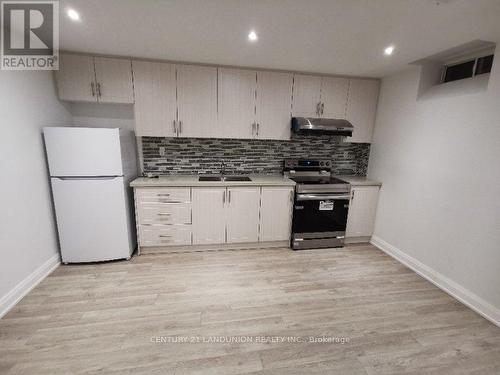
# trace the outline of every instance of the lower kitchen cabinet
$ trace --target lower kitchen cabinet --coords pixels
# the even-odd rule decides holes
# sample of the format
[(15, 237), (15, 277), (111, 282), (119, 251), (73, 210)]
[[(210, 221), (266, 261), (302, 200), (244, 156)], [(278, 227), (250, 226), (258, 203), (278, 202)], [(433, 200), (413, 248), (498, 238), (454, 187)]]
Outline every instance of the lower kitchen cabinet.
[(142, 203), (137, 213), (139, 223), (145, 225), (164, 224), (162, 225), (171, 224), (191, 224), (191, 204), (187, 203)]
[(193, 196), (193, 245), (206, 244), (239, 243), (254, 242), (258, 242), (259, 238), (259, 219), (260, 187), (239, 187), (217, 188), (192, 188)]
[(259, 223), (260, 187), (229, 187), (227, 190), (227, 214), (226, 218), (227, 238), (227, 243), (234, 243), (259, 242)]
[(140, 247), (178, 246), (192, 244), (192, 217), (191, 188), (149, 188), (135, 189), (135, 205), (138, 240)]
[(261, 196), (260, 221), (260, 242), (273, 241), (285, 241), (290, 239), (291, 225), (294, 192), (292, 187), (262, 187)]
[(191, 226), (183, 225), (141, 225), (139, 228), (139, 240), (141, 246), (172, 246), (191, 245)]
[(229, 187), (154, 187), (140, 187), (135, 189), (136, 216), (139, 242), (139, 247), (156, 247), (190, 245), (206, 245), (288, 241), (290, 236), (293, 195), (293, 186), (231, 186)]
[(216, 188), (206, 187), (208, 188), (192, 188), (193, 218), (192, 216), (193, 230), (193, 245), (214, 244), (225, 243), (226, 221), (226, 187)]
[(365, 239), (372, 236), (374, 228), (374, 225), (380, 187), (378, 186), (351, 186), (351, 196), (348, 217), (346, 232), (346, 238), (356, 238)]

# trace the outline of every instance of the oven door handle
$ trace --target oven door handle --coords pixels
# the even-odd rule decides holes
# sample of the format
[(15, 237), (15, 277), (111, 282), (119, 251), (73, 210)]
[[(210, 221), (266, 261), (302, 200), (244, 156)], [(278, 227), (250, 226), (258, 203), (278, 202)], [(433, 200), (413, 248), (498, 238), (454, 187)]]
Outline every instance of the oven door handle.
[(306, 194), (298, 194), (297, 197), (297, 201), (301, 201), (322, 200), (349, 200), (351, 196), (347, 195), (326, 195)]

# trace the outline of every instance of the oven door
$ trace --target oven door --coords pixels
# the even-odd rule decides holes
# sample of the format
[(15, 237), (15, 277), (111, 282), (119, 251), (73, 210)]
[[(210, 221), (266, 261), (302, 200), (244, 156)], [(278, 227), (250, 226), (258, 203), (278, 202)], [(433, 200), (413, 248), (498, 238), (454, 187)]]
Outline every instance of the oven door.
[(339, 194), (325, 194), (315, 193), (313, 194), (297, 194), (295, 200), (292, 226), (293, 230), (292, 247), (295, 248), (299, 247), (304, 249), (307, 243), (314, 244), (323, 244), (326, 246), (316, 246), (319, 247), (342, 246), (346, 228), (350, 197), (347, 193)]

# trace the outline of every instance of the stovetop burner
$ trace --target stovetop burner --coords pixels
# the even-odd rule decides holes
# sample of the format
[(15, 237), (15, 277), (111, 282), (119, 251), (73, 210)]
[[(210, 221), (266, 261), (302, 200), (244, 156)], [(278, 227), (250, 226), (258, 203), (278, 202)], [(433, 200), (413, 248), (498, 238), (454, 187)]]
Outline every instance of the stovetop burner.
[(338, 178), (331, 176), (331, 161), (327, 160), (299, 159), (286, 159), (284, 162), (284, 175), (297, 183), (296, 190), (297, 193), (348, 193), (350, 189), (350, 184)]

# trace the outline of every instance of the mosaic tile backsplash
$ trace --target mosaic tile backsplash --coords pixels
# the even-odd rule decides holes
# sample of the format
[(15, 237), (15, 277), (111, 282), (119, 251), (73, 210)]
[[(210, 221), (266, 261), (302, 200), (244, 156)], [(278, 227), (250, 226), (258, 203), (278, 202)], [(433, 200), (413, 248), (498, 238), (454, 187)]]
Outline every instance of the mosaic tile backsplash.
[(220, 139), (180, 138), (142, 137), (144, 165), (144, 172), (156, 175), (177, 174), (215, 174), (221, 172), (221, 162), (225, 163), (226, 173), (231, 174), (278, 174), (282, 173), (283, 160), (287, 158), (323, 158), (332, 160), (332, 173), (337, 174), (365, 176), (367, 172), (370, 144), (342, 143), (338, 137), (293, 135), (291, 141), (263, 140)]

